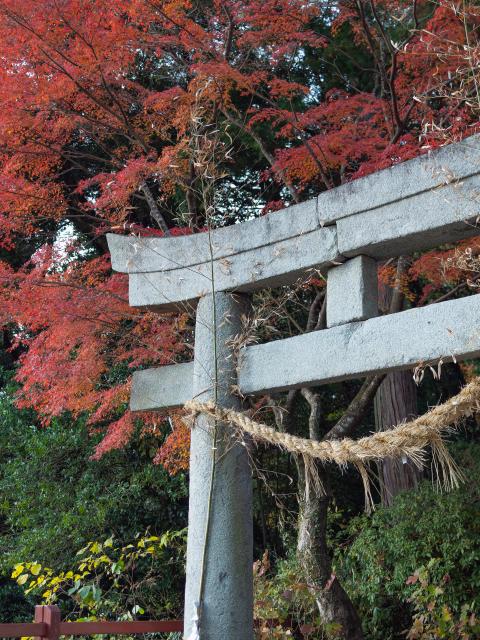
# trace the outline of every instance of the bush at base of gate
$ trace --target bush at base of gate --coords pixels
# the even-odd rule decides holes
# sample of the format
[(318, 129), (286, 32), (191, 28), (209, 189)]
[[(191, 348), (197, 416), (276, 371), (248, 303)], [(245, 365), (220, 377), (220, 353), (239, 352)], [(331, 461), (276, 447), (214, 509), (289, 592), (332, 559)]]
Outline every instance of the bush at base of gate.
[[(301, 576), (301, 571), (294, 561), (284, 561), (279, 564), (278, 571), (274, 577), (261, 579), (256, 573), (256, 617), (257, 621), (256, 640), (287, 640), (296, 637), (329, 640), (342, 637), (341, 630), (337, 625), (323, 625), (316, 609), (314, 598)], [(385, 637), (404, 637), (408, 640), (478, 640), (480, 636), (480, 619), (475, 602), (464, 604), (458, 609), (448, 604), (445, 599), (445, 587), (450, 578), (447, 574), (438, 582), (433, 582), (432, 577), (438, 570), (439, 559), (432, 559), (427, 565), (416, 570), (405, 582), (407, 588), (414, 588), (406, 602), (412, 611), (408, 629), (386, 629)], [(268, 559), (264, 558), (260, 564), (262, 566), (268, 565)], [(365, 626), (368, 627), (368, 616), (364, 615)], [(381, 637), (376, 635), (367, 637)]]
[(422, 567), (406, 580), (408, 585), (415, 585), (415, 589), (409, 600), (414, 609), (413, 623), (406, 636), (407, 640), (435, 640), (444, 638), (451, 640), (474, 640), (480, 638), (480, 618), (475, 611), (475, 602), (462, 605), (460, 611), (454, 612), (450, 606), (444, 602), (445, 586), (449, 581), (448, 574), (443, 577), (440, 584), (432, 584), (431, 577), (439, 563), (438, 559), (432, 559), (427, 566)]
[(340, 638), (338, 625), (322, 625), (314, 597), (294, 557), (290, 557), (285, 560), (279, 560), (273, 568), (267, 551), (260, 560), (254, 563), (256, 640), (284, 640), (301, 637), (307, 640), (321, 638)]
[(37, 562), (27, 562), (16, 564), (11, 577), (29, 594), (37, 596), (42, 604), (60, 604), (66, 620), (90, 619), (131, 620), (150, 614), (149, 607), (150, 600), (161, 595), (164, 609), (161, 617), (168, 618), (176, 603), (169, 602), (169, 594), (159, 594), (155, 588), (160, 581), (161, 573), (167, 571), (182, 571), (184, 561), (185, 531), (176, 531), (157, 536), (150, 535), (138, 536), (131, 543), (124, 546), (117, 546), (112, 537), (103, 542), (93, 541), (77, 552), (78, 560), (71, 569), (57, 573)]
[(434, 491), (430, 482), (426, 480), (414, 491), (397, 496), (391, 508), (380, 508), (371, 516), (360, 515), (349, 523), (335, 543), (336, 549), (335, 564), (342, 583), (354, 601), (362, 619), (367, 637), (371, 640), (392, 640), (401, 631), (410, 628), (416, 605), (410, 601), (416, 585), (408, 584), (408, 578), (435, 559), (429, 570), (429, 583), (444, 590), (437, 600), (451, 611), (453, 617), (458, 620), (464, 605), (480, 612), (480, 445), (472, 443), (454, 446), (453, 454), (469, 480), (457, 490), (447, 494), (439, 494)]
[[(400, 638), (411, 640), (479, 640), (480, 597), (480, 446), (473, 443), (455, 447), (454, 454), (469, 480), (457, 490), (447, 494), (438, 494), (427, 480), (416, 491), (397, 496), (391, 508), (379, 508), (371, 515), (361, 515), (352, 520), (335, 510), (330, 513), (329, 537), (331, 548), (336, 550), (333, 567), (352, 599), (361, 617), (367, 640), (392, 640)], [(338, 637), (338, 629), (322, 627), (313, 597), (294, 558), (271, 563), (266, 555), (256, 566), (255, 575), (256, 595), (256, 613), (262, 633), (261, 640), (292, 638), (287, 633), (313, 640)]]

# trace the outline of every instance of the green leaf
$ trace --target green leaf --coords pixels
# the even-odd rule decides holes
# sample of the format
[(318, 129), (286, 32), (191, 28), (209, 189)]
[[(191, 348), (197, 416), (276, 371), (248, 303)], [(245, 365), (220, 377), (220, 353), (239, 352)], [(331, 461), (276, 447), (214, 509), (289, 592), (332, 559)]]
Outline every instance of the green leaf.
[(91, 590), (91, 592), (93, 599), (95, 602), (99, 602), (101, 599), (102, 594), (102, 590), (97, 586), (96, 585), (92, 585)]
[(89, 598), (91, 593), (92, 587), (91, 585), (86, 585), (79, 589), (77, 593), (80, 598), (84, 601), (87, 601)]

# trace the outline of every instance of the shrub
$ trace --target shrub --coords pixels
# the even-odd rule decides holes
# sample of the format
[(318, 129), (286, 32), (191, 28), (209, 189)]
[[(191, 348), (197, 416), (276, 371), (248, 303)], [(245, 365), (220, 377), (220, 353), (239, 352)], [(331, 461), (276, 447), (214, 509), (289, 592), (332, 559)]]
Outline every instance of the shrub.
[(447, 494), (436, 493), (426, 480), (417, 490), (398, 496), (390, 508), (379, 508), (372, 516), (362, 515), (351, 522), (336, 553), (336, 569), (359, 610), (368, 637), (374, 640), (389, 640), (410, 627), (416, 606), (413, 597), (415, 585), (407, 579), (422, 567), (429, 566), (429, 583), (442, 586), (442, 599), (453, 616), (460, 616), (463, 607), (478, 607), (480, 600), (480, 485), (480, 445), (463, 445), (457, 447), (456, 455), (468, 479), (459, 489)]
[(473, 640), (480, 637), (480, 620), (474, 610), (475, 604), (463, 604), (459, 612), (454, 614), (451, 608), (445, 600), (445, 586), (449, 581), (449, 575), (444, 576), (441, 585), (431, 584), (431, 574), (436, 573), (435, 568), (438, 563), (437, 559), (432, 559), (426, 566), (419, 569), (407, 579), (407, 584), (416, 586), (409, 600), (413, 604), (414, 611), (412, 625), (406, 636), (408, 640), (435, 640), (439, 639), (452, 640)]
[(75, 550), (90, 540), (106, 538), (113, 534), (120, 542), (130, 540), (137, 532), (150, 529), (153, 534), (160, 535), (167, 530), (177, 530), (185, 527), (187, 518), (187, 487), (184, 473), (171, 478), (163, 467), (151, 463), (159, 446), (148, 448), (148, 440), (135, 437), (125, 449), (108, 453), (98, 461), (90, 459), (99, 437), (92, 436), (82, 420), (72, 421), (67, 415), (54, 421), (48, 428), (37, 427), (34, 414), (18, 410), (12, 403), (13, 387), (0, 390), (0, 524), (0, 568), (6, 575), (14, 563), (33, 557), (59, 571), (73, 562)]
[(102, 542), (92, 541), (77, 552), (75, 562), (66, 570), (57, 572), (35, 561), (23, 562), (16, 565), (11, 576), (25, 591), (25, 595), (34, 594), (41, 604), (57, 604), (61, 606), (64, 619), (94, 619), (131, 620), (143, 616), (159, 619), (178, 614), (181, 604), (178, 599), (178, 591), (172, 586), (176, 576), (183, 573), (185, 541), (185, 531), (165, 532), (161, 537), (148, 534), (137, 536), (127, 545), (118, 545), (112, 537)]

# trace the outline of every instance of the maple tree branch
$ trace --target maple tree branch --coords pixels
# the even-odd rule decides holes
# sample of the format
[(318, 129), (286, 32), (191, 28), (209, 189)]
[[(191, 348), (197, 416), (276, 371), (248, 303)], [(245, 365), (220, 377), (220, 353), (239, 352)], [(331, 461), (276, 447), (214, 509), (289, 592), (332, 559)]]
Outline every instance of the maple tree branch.
[(371, 33), (365, 13), (363, 4), (363, 0), (356, 0), (356, 4), (361, 24), (376, 66), (381, 77), (382, 73), (383, 66), (378, 59), (377, 52), (373, 37)]
[(41, 42), (45, 43), (48, 46), (67, 62), (73, 66), (81, 69), (81, 66), (59, 49), (52, 45), (29, 24), (21, 15), (14, 12), (10, 9), (6, 9), (5, 7), (1, 7), (1, 12), (9, 18), (22, 29), (24, 29), (30, 33)]
[(104, 110), (117, 120), (121, 122), (122, 118), (114, 111), (101, 102), (92, 92), (92, 91), (81, 84), (60, 62), (56, 60), (41, 46), (40, 49), (50, 63), (50, 66), (65, 75), (77, 88), (80, 92), (85, 94), (89, 99), (101, 109)]
[[(132, 131), (130, 122), (121, 102), (114, 93), (107, 82), (101, 66), (99, 64), (98, 67), (102, 84), (105, 90), (112, 100), (118, 107), (122, 118), (130, 134)], [(74, 34), (79, 37), (91, 52), (95, 60), (99, 63), (99, 58), (92, 43), (88, 41), (82, 33), (77, 29), (76, 29), (59, 8), (57, 3), (55, 0), (55, 5), (59, 14), (66, 25), (72, 32)], [(58, 53), (62, 53), (55, 48), (54, 50)], [(146, 145), (142, 142), (145, 148), (145, 151), (147, 151)], [(136, 138), (140, 139), (136, 133), (135, 135)]]
[(293, 105), (291, 98), (289, 101), (294, 120), (296, 122), (291, 123), (298, 134), (307, 151), (316, 165), (324, 185), (327, 190), (333, 188), (335, 185), (326, 172), (322, 164), (319, 160), (316, 153), (314, 152), (310, 143), (311, 142), (317, 147), (320, 153), (325, 159), (325, 155), (319, 143), (313, 140), (311, 141), (307, 138), (306, 133), (300, 125), (297, 112)]
[[(74, 115), (79, 117), (86, 122), (98, 128), (102, 128), (111, 133), (117, 134), (130, 142), (134, 145), (138, 145), (138, 141), (131, 137), (125, 129), (113, 126), (112, 124), (98, 118), (94, 118), (83, 111), (79, 111), (68, 105), (62, 107), (59, 102), (53, 109), (52, 107), (52, 112), (57, 112), (66, 115)], [(92, 132), (91, 129), (86, 128), (87, 131)]]
[[(57, 151), (61, 157), (67, 159), (79, 168), (83, 170), (83, 167), (78, 163), (74, 163), (74, 158), (83, 158), (90, 159), (108, 164), (110, 164), (118, 169), (121, 169), (121, 164), (110, 155), (111, 159), (102, 158), (93, 154), (75, 152), (71, 152), (68, 150), (56, 149), (53, 147), (39, 141), (34, 141), (49, 150)], [(164, 218), (158, 207), (154, 197), (146, 181), (144, 181), (140, 186), (140, 190), (142, 191), (149, 206), (151, 216), (155, 221), (160, 229), (167, 235), (171, 234)]]
[(305, 331), (308, 332), (312, 331), (316, 329), (319, 317), (323, 303), (325, 299), (326, 293), (325, 288), (317, 291), (315, 298), (312, 303), (309, 310), (307, 322)]
[(392, 43), (379, 16), (373, 0), (369, 0), (372, 13), (377, 23), (383, 39), (391, 55), (391, 63), (390, 72), (388, 80), (391, 104), (392, 115), (395, 123), (395, 130), (390, 141), (391, 144), (395, 144), (401, 136), (404, 131), (412, 110), (415, 106), (415, 101), (412, 101), (405, 115), (401, 116), (395, 84), (398, 71), (398, 54), (400, 50), (404, 49), (413, 37), (415, 32), (419, 29), (419, 24), (417, 12), (417, 0), (413, 0), (412, 8), (412, 12), (414, 23), (414, 28), (404, 42), (397, 46)]
[(369, 0), (369, 4), (373, 15), (378, 26), (379, 30), (387, 49), (391, 55), (391, 60), (390, 73), (388, 77), (388, 82), (392, 114), (395, 125), (395, 130), (391, 142), (398, 140), (404, 129), (405, 122), (400, 115), (396, 90), (395, 83), (397, 72), (398, 59), (397, 61), (398, 50), (392, 43), (386, 32), (375, 6), (374, 0)]
[[(55, 281), (36, 280), (31, 282), (32, 286), (45, 287), (65, 287), (76, 290), (87, 291), (96, 296), (106, 296), (120, 301), (128, 305), (128, 298), (125, 298), (117, 294), (115, 294), (109, 291), (102, 290), (97, 292), (94, 288), (86, 286), (72, 284), (67, 282)], [(1, 279), (8, 281), (6, 278), (0, 276)]]
[(170, 235), (170, 231), (164, 217), (161, 212), (151, 191), (146, 181), (144, 181), (140, 186), (141, 191), (142, 191), (149, 206), (150, 210), (150, 214), (157, 224), (159, 228), (163, 231), (166, 236)]
[[(25, 135), (25, 140), (42, 148), (49, 152), (53, 151), (63, 158), (71, 162), (78, 169), (85, 170), (78, 160), (83, 159), (89, 159), (101, 163), (114, 166), (113, 161), (95, 155), (90, 153), (76, 152), (67, 148), (63, 148), (52, 144), (47, 144), (39, 139)], [(13, 153), (20, 155), (42, 158), (46, 157), (45, 151), (26, 149), (19, 146), (9, 146), (0, 144), (0, 152)], [(63, 175), (61, 173), (56, 175)]]
[(414, 21), (414, 26), (417, 31), (419, 30), (418, 8), (418, 0), (413, 0), (412, 5), (412, 13)]
[[(121, 115), (117, 114), (114, 110), (98, 99), (91, 90), (87, 88), (76, 79), (59, 61), (54, 59), (52, 55), (47, 52), (44, 47), (39, 47), (39, 49), (50, 63), (53, 68), (62, 73), (75, 85), (80, 92), (84, 94), (96, 105), (108, 113), (118, 121), (123, 123), (127, 127), (128, 137), (123, 130), (119, 131), (132, 142), (138, 144), (146, 154), (148, 151), (148, 146), (142, 138), (133, 130), (126, 114), (121, 104), (108, 86), (101, 70), (100, 71), (103, 86), (110, 97), (119, 108)], [(56, 53), (73, 64), (63, 53), (56, 48), (51, 46), (47, 41), (26, 25), (17, 21), (17, 23), (33, 33), (39, 40), (47, 45)], [(82, 111), (81, 115), (85, 117), (85, 115)]]
[[(253, 129), (248, 128), (243, 121), (233, 115), (224, 107), (220, 107), (221, 111), (229, 121), (253, 139), (257, 144), (261, 152), (272, 168), (274, 168), (276, 162), (274, 157), (266, 148), (262, 140)], [(297, 191), (287, 176), (285, 170), (281, 169), (274, 169), (276, 173), (280, 176), (282, 180), (291, 193), (293, 199), (296, 203), (300, 203), (300, 197)]]
[(405, 121), (401, 118), (399, 110), (398, 101), (395, 84), (397, 74), (398, 62), (397, 58), (398, 52), (394, 51), (391, 58), (391, 65), (389, 79), (390, 96), (393, 116), (396, 127), (396, 129), (391, 141), (396, 142), (403, 132), (405, 125)]
[[(443, 295), (437, 298), (426, 303), (421, 304), (417, 306), (426, 306), (439, 303), (447, 300), (460, 291), (465, 288), (469, 288), (469, 282), (461, 282)], [(472, 278), (470, 282), (474, 283), (480, 280), (480, 273)]]
[(387, 47), (391, 54), (395, 53), (395, 49), (385, 30), (383, 25), (380, 19), (377, 11), (375, 5), (374, 0), (369, 0), (369, 4), (373, 15), (378, 25), (380, 32), (385, 43)]
[(230, 12), (222, 1), (222, 8), (224, 12), (227, 17), (228, 23), (228, 27), (227, 34), (225, 40), (224, 53), (223, 53), (225, 60), (228, 60), (231, 50), (233, 43), (234, 23)]

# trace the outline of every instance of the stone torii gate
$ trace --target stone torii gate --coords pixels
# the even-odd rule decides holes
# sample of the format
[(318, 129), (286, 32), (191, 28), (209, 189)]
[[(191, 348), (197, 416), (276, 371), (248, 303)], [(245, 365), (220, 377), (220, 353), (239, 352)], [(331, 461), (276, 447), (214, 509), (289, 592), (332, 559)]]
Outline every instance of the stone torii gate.
[[(419, 364), (480, 356), (480, 296), (471, 296), (378, 318), (376, 261), (434, 247), (479, 234), (476, 224), (480, 213), (480, 136), (473, 136), (463, 141), (324, 193), (317, 198), (255, 220), (201, 234), (180, 237), (144, 238), (108, 235), (113, 269), (129, 274), (130, 305), (168, 311), (187, 303), (197, 304), (194, 361), (134, 373), (130, 408), (135, 411), (181, 407), (188, 399), (212, 400), (225, 408), (241, 409), (241, 397), (327, 383), (406, 368)], [(253, 635), (251, 474), (245, 446), (232, 441), (229, 426), (219, 424), (214, 435), (206, 417), (199, 416), (192, 432), (186, 591), (185, 600), (185, 638), (190, 635), (201, 596), (200, 640), (251, 640)], [(242, 316), (248, 312), (250, 291), (292, 283), (313, 269), (328, 273), (327, 302), (327, 329), (268, 343), (244, 347), (237, 360), (231, 340), (241, 332)]]

